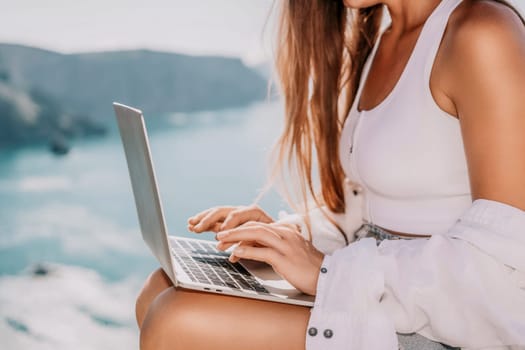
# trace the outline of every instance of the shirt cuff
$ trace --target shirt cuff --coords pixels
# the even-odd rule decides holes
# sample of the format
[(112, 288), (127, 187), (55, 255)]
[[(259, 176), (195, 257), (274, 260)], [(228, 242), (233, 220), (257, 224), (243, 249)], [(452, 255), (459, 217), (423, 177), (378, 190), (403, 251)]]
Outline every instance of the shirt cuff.
[(506, 265), (520, 271), (525, 271), (525, 259), (523, 259), (523, 253), (525, 250), (525, 235), (523, 231), (525, 227), (525, 212), (515, 207), (500, 202), (483, 199), (478, 199), (473, 202), (471, 207), (459, 218), (457, 223), (447, 234), (447, 236), (467, 242), (477, 248)]
[(375, 239), (365, 238), (343, 249), (338, 250), (331, 256), (325, 256), (319, 274), (315, 304), (311, 311), (306, 337), (306, 350), (335, 349), (363, 349), (372, 350), (397, 349), (397, 340), (395, 330), (392, 323), (382, 310), (379, 303), (384, 291), (384, 281), (379, 262)]

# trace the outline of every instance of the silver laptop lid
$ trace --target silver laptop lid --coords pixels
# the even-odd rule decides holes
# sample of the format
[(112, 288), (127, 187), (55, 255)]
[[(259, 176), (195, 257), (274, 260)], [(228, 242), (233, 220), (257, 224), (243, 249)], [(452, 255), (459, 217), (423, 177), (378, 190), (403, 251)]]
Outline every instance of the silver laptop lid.
[(156, 180), (144, 119), (140, 110), (117, 103), (113, 103), (114, 108), (126, 157), (138, 215), (141, 230), (143, 238), (161, 265), (176, 286), (176, 280), (172, 265), (166, 226)]

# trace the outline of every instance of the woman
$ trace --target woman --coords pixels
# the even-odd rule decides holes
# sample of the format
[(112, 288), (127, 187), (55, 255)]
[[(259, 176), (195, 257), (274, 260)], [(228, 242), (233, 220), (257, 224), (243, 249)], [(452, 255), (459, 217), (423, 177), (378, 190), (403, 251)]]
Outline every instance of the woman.
[[(276, 222), (258, 207), (221, 207), (208, 210), (189, 219), (189, 227), (193, 232), (216, 231), (220, 249), (241, 242), (232, 259), (245, 258), (268, 262), (297, 288), (317, 297), (314, 309), (174, 289), (160, 269), (150, 276), (136, 303), (142, 349), (395, 349), (398, 343), (406, 348), (445, 348), (440, 343), (465, 348), (525, 347), (525, 235), (520, 232), (525, 230), (525, 98), (525, 28), (523, 19), (504, 1), (418, 0), (283, 0), (278, 66), (286, 104), (286, 128), (280, 142), (282, 159), (295, 159), (304, 194), (308, 191), (337, 218), (345, 211), (344, 179), (345, 175), (363, 187), (365, 238), (333, 252), (311, 243), (290, 220)], [(312, 187), (312, 145), (316, 151), (321, 187), (319, 198)], [(381, 31), (383, 4), (389, 9), (391, 24)], [(313, 243), (319, 237), (312, 218)], [(353, 232), (344, 232), (349, 242)]]

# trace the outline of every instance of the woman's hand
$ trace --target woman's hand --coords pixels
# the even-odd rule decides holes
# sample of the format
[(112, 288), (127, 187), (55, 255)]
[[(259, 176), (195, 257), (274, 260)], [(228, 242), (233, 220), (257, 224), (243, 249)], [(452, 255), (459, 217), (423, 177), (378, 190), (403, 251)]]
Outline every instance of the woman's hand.
[(274, 221), (266, 212), (256, 205), (252, 205), (248, 206), (227, 206), (210, 208), (188, 219), (188, 230), (197, 233), (201, 233), (207, 231), (217, 232), (234, 228), (251, 221), (266, 223), (272, 223)]
[(247, 223), (237, 228), (219, 232), (216, 237), (219, 241), (218, 249), (223, 250), (235, 243), (242, 243), (234, 249), (233, 255), (238, 258), (250, 259), (267, 263), (271, 265), (275, 271), (298, 289), (307, 294), (316, 295), (317, 281), (324, 255), (319, 251), (308, 241), (303, 238), (295, 225), (272, 223)]

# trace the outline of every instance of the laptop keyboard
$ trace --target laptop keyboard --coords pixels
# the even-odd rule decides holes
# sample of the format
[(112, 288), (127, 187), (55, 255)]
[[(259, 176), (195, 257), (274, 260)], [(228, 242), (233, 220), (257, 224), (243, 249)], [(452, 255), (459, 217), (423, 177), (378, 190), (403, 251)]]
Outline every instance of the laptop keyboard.
[(186, 274), (195, 282), (217, 286), (222, 286), (234, 289), (268, 293), (268, 292), (243, 266), (238, 263), (231, 263), (228, 259), (230, 253), (218, 251), (213, 242), (203, 242), (180, 240), (172, 240), (171, 243), (173, 255)]

